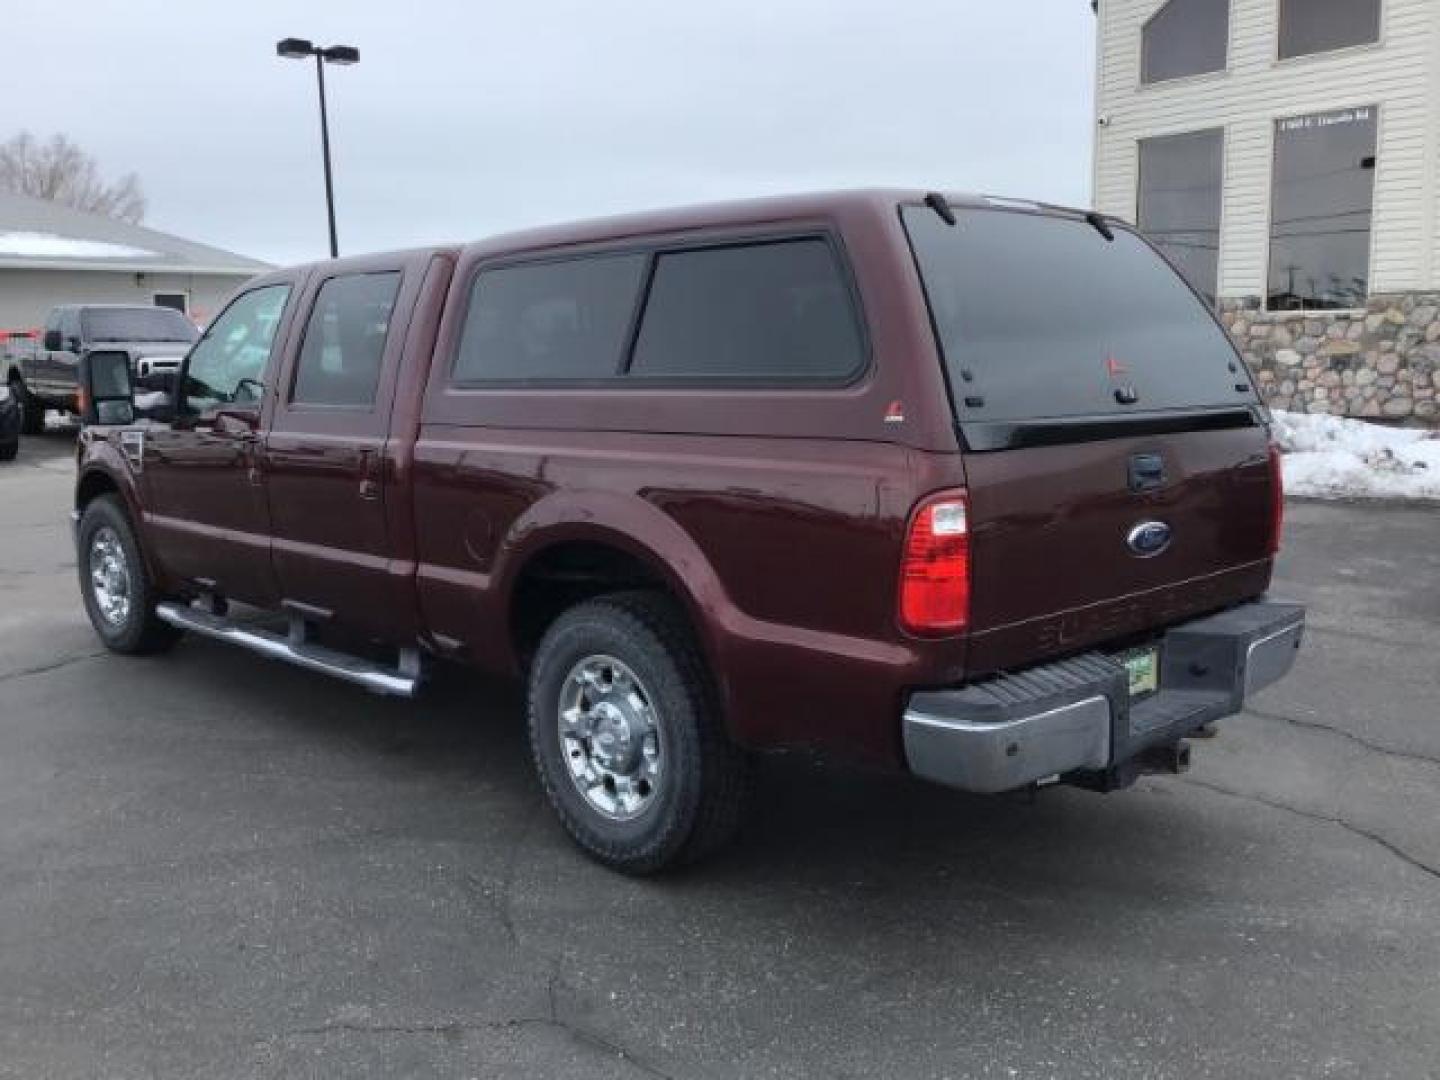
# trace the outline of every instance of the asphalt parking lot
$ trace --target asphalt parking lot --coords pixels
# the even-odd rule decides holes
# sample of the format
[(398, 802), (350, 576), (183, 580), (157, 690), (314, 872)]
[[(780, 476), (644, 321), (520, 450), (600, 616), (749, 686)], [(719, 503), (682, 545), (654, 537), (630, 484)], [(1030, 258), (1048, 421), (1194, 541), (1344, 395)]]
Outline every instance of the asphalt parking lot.
[(1426, 1077), (1440, 1074), (1440, 512), (1294, 505), (1276, 592), (1311, 604), (1310, 637), (1294, 674), (1196, 748), (1193, 772), (1108, 796), (1052, 789), (1035, 801), (969, 798), (912, 782), (788, 760), (766, 763), (760, 802), (745, 841), (727, 856), (674, 878), (634, 882), (588, 863), (561, 834), (530, 775), (514, 689), (448, 670), (419, 703), (395, 702), (206, 641), (186, 641), (166, 658), (135, 660), (101, 654), (79, 604), (66, 519), (72, 463), (67, 435), (25, 439), (18, 462), (0, 467), (0, 1077), (584, 1076), (589, 1077)]

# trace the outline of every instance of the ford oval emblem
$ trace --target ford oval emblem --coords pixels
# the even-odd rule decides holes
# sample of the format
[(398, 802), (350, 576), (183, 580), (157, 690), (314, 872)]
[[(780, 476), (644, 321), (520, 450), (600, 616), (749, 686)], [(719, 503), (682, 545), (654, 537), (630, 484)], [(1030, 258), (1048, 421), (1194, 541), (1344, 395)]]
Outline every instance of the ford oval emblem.
[(1157, 521), (1146, 521), (1136, 525), (1127, 533), (1126, 544), (1136, 556), (1146, 558), (1158, 555), (1168, 548), (1172, 538), (1172, 531), (1170, 525)]

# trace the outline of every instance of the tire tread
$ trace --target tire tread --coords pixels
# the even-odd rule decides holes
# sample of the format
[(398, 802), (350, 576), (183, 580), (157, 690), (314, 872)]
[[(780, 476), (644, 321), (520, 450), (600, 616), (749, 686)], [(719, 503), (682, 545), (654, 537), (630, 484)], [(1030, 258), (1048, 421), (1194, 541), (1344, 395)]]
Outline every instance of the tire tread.
[(531, 670), (541, 665), (554, 631), (592, 617), (602, 620), (638, 639), (647, 639), (665, 653), (679, 674), (679, 688), (689, 700), (691, 713), (696, 719), (699, 746), (694, 813), (681, 815), (639, 850), (628, 850), (596, 836), (577, 820), (555, 790), (537, 736), (539, 725), (547, 720), (536, 715), (538, 695), (532, 686), (527, 707), (532, 755), (547, 796), (573, 840), (586, 852), (603, 863), (631, 874), (648, 874), (701, 859), (730, 841), (742, 823), (753, 785), (753, 766), (749, 756), (731, 741), (723, 726), (718, 694), (697, 641), (683, 613), (669, 597), (657, 592), (638, 590), (600, 595), (575, 606), (555, 621), (538, 650)]

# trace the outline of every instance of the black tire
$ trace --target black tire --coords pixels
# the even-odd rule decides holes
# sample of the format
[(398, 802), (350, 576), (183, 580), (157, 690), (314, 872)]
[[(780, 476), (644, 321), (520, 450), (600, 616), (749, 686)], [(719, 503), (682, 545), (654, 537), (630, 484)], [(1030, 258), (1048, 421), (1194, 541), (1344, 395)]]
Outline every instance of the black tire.
[(21, 413), (21, 433), (27, 435), (42, 435), (45, 429), (45, 406), (37, 399), (30, 395), (19, 378), (12, 378), (10, 385), (11, 393)]
[[(528, 727), (536, 768), (548, 799), (568, 833), (586, 853), (609, 867), (631, 874), (648, 874), (703, 857), (731, 839), (741, 823), (752, 785), (753, 767), (749, 756), (732, 742), (724, 730), (713, 682), (686, 619), (674, 603), (660, 594), (628, 591), (600, 597), (568, 609), (548, 628), (534, 657), (528, 677)], [(615, 820), (592, 803), (573, 778), (560, 732), (561, 694), (582, 681), (571, 676), (596, 656), (612, 658), (633, 675), (650, 707), (663, 757), (646, 807), (630, 820)], [(592, 740), (570, 743), (571, 757), (583, 745), (587, 760)]]
[(18, 439), (8, 443), (0, 443), (0, 462), (10, 461), (15, 459), (18, 453), (19, 444)]
[[(119, 653), (140, 655), (164, 651), (174, 644), (182, 632), (155, 617), (155, 606), (160, 598), (146, 572), (139, 543), (129, 518), (118, 496), (109, 494), (96, 497), (84, 507), (77, 533), (77, 565), (80, 588), (87, 613), (96, 632), (107, 648)], [(124, 589), (106, 590), (107, 596), (122, 592), (126, 600), (123, 614), (119, 613), (118, 605), (108, 606), (92, 573), (92, 554), (99, 544), (102, 554), (110, 552), (124, 575)]]

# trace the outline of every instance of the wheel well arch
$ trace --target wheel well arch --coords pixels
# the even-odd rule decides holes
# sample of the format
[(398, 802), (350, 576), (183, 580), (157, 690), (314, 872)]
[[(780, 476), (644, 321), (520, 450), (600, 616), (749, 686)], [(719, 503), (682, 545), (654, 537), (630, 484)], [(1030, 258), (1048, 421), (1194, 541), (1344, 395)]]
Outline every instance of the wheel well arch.
[[(693, 620), (689, 595), (652, 555), (637, 553), (632, 547), (598, 537), (558, 540), (529, 553), (516, 573), (509, 595), (507, 620), (515, 660), (524, 670), (548, 627), (566, 608), (606, 593), (636, 589), (662, 592), (674, 600), (694, 632), (699, 630)], [(704, 648), (698, 631), (695, 639)]]
[(83, 512), (86, 505), (102, 494), (122, 494), (119, 484), (107, 472), (97, 468), (88, 471), (82, 475), (77, 483), (75, 494), (75, 510)]

